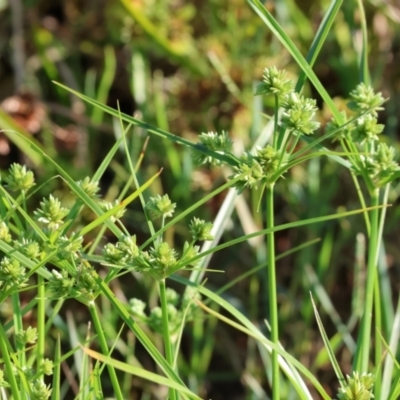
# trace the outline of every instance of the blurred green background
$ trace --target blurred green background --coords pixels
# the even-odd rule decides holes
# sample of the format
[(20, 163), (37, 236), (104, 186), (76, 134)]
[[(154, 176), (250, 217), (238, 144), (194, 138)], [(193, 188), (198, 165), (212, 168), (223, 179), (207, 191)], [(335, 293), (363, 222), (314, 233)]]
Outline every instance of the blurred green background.
[[(55, 172), (20, 144), (11, 130), (22, 132), (36, 141), (77, 180), (93, 173), (120, 133), (120, 126), (108, 116), (52, 84), (53, 79), (107, 104), (142, 119), (147, 122), (194, 141), (201, 132), (227, 130), (239, 148), (249, 148), (267, 121), (263, 113), (270, 113), (272, 104), (252, 93), (266, 66), (276, 65), (296, 80), (299, 70), (289, 55), (244, 0), (85, 0), (0, 0), (0, 143), (0, 168), (5, 171), (12, 162), (26, 163), (35, 170), (39, 183), (46, 180)], [(321, 343), (308, 297), (311, 284), (308, 266), (312, 266), (344, 322), (351, 312), (353, 273), (357, 233), (365, 231), (362, 217), (277, 234), (277, 254), (312, 238), (321, 237), (321, 244), (278, 262), (278, 273), (282, 343), (306, 365), (315, 371), (327, 390), (335, 387), (335, 377), (326, 357), (317, 358)], [(294, 168), (277, 187), (276, 223), (283, 223), (360, 207), (348, 171), (327, 159), (316, 159), (306, 165)], [(397, 1), (364, 0), (369, 32), (369, 57), (372, 86), (389, 99), (379, 121), (385, 124), (384, 138), (399, 148), (400, 68), (400, 7)], [(194, 169), (188, 150), (152, 136), (138, 174), (142, 182), (164, 167), (160, 181), (152, 187), (149, 194), (168, 193), (181, 211), (225, 181), (221, 171), (207, 168)], [(251, 398), (244, 372), (251, 373), (268, 392), (265, 374), (259, 367), (254, 345), (244, 336), (219, 325), (214, 332), (213, 354), (199, 385), (199, 394), (215, 399)], [(314, 67), (319, 78), (342, 109), (348, 94), (359, 83), (358, 58), (361, 40), (357, 1), (345, 1)], [(330, 1), (281, 0), (263, 2), (302, 52), (306, 54)], [(209, 267), (224, 270), (225, 274), (208, 274), (209, 281), (218, 288), (262, 260), (262, 245), (244, 244), (216, 254)], [(262, 325), (268, 309), (262, 287), (262, 275), (241, 281), (226, 296)], [(399, 290), (399, 207), (391, 207), (385, 231), (387, 257), (393, 293)], [(113, 201), (129, 176), (125, 157), (121, 151), (102, 180), (102, 195)], [(124, 221), (131, 232), (144, 241), (149, 233), (138, 201), (126, 214)], [(70, 194), (61, 180), (54, 180), (41, 190), (37, 199), (54, 192), (68, 204)], [(239, 236), (246, 232), (245, 217), (239, 218), (234, 214), (223, 241)], [(133, 127), (134, 134), (130, 144), (134, 159), (140, 156), (147, 133)], [(210, 220), (214, 218), (223, 200), (222, 194), (208, 202), (198, 216)], [(250, 222), (261, 229), (263, 225), (262, 213), (256, 213), (257, 197), (246, 193), (245, 197), (254, 213)], [(305, 93), (316, 98), (321, 111), (318, 116), (323, 128), (331, 117), (312, 88), (306, 84)], [(144, 299), (147, 291), (137, 283), (123, 289), (127, 297), (137, 296), (137, 285)], [(169, 238), (181, 244), (187, 231), (178, 225)], [(350, 372), (349, 355), (344, 349), (338, 357), (345, 372)], [(395, 205), (400, 193), (400, 186), (393, 185), (389, 202)], [(338, 330), (322, 310), (328, 333), (332, 335)], [(191, 342), (189, 334), (183, 351), (190, 354)]]

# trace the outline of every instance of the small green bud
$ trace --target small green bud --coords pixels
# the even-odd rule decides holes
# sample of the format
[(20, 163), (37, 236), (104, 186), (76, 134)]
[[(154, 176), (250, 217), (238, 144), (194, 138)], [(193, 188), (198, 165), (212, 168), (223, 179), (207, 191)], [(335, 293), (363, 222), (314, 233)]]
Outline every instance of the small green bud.
[(39, 244), (39, 243), (34, 240), (28, 239), (27, 239), (23, 237), (17, 241), (14, 241), (14, 248), (26, 256), (31, 259), (35, 259), (39, 258), (41, 251)]
[(194, 241), (206, 241), (213, 240), (214, 236), (210, 233), (213, 227), (212, 223), (208, 222), (205, 222), (204, 220), (194, 217), (190, 223), (189, 225), (189, 229), (191, 234)]
[(234, 179), (240, 177), (241, 175), (241, 179), (234, 184), (240, 194), (245, 188), (257, 188), (264, 176), (262, 167), (256, 159), (255, 157), (248, 153), (245, 153), (240, 160), (241, 161), (239, 165), (234, 167), (234, 175), (231, 176), (230, 179)]
[(38, 219), (38, 221), (43, 223), (47, 225), (48, 229), (54, 231), (58, 229), (64, 222), (63, 220), (70, 211), (66, 208), (62, 207), (60, 201), (56, 198), (51, 195), (50, 194), (49, 199), (45, 199), (40, 203), (41, 207), (37, 210), (34, 213)]
[(160, 217), (172, 217), (176, 204), (171, 202), (171, 201), (166, 193), (164, 196), (157, 195), (154, 197), (150, 198), (146, 205), (146, 210), (149, 214), (152, 219), (156, 219)]
[(319, 122), (313, 121), (315, 114), (318, 109), (316, 106), (316, 101), (312, 99), (308, 99), (295, 92), (293, 92), (285, 97), (282, 105), (285, 110), (282, 115), (282, 126), (286, 129), (295, 133), (300, 134), (311, 135), (320, 126)]
[(177, 292), (173, 289), (171, 288), (167, 288), (166, 291), (166, 299), (168, 304), (171, 304), (175, 306), (178, 304), (179, 300), (179, 296)]
[(199, 250), (200, 250), (199, 246), (193, 246), (191, 245), (187, 242), (184, 243), (183, 253), (181, 259), (180, 258), (179, 263), (182, 267), (183, 268), (189, 266), (195, 266), (199, 261), (200, 260), (190, 261), (194, 258), (199, 254)]
[(169, 246), (167, 242), (161, 242), (154, 247), (150, 250), (150, 254), (151, 258), (149, 260), (152, 268), (160, 277), (164, 277), (168, 275), (168, 270), (173, 269), (177, 262), (176, 255), (176, 251)]
[(136, 236), (127, 236), (123, 235), (117, 245), (118, 250), (120, 250), (127, 262), (131, 262), (134, 258), (138, 257), (140, 252), (139, 248), (136, 243)]
[(20, 331), (16, 333), (16, 337), (19, 342), (25, 346), (27, 344), (35, 344), (38, 336), (37, 331), (37, 329), (30, 326), (25, 330), (20, 330)]
[(97, 193), (100, 189), (98, 181), (93, 181), (89, 178), (91, 177), (86, 177), (82, 180), (77, 182), (77, 185), (88, 194), (88, 196), (92, 198), (96, 198), (97, 197)]
[[(216, 152), (220, 154), (230, 154), (232, 147), (232, 141), (229, 137), (227, 132), (222, 131), (221, 135), (215, 132), (202, 133), (199, 136), (200, 143), (197, 144), (196, 147), (210, 150)], [(221, 165), (222, 163), (220, 160), (208, 155), (194, 149), (193, 148), (192, 154), (192, 158), (195, 164), (198, 165), (209, 163), (213, 165)]]
[(53, 374), (53, 372), (54, 366), (53, 361), (49, 360), (51, 359), (45, 358), (42, 363), (41, 368), (43, 374), (49, 376)]
[(57, 240), (57, 244), (59, 247), (59, 253), (60, 257), (68, 259), (68, 260), (71, 259), (71, 256), (75, 256), (77, 252), (78, 252), (82, 249), (83, 237), (73, 232), (70, 236), (71, 237), (63, 236), (59, 237)]
[(8, 188), (13, 191), (27, 191), (35, 185), (33, 172), (27, 169), (25, 165), (23, 167), (19, 164), (15, 163), (10, 166), (9, 172), (9, 176), (5, 179), (7, 183)]
[(398, 163), (394, 160), (395, 156), (395, 151), (393, 147), (389, 147), (384, 143), (379, 143), (375, 152), (374, 152), (369, 156), (363, 158), (366, 167), (368, 171), (369, 175), (371, 179), (374, 183), (376, 187), (381, 187), (390, 182), (395, 178), (395, 173), (400, 170)]
[(124, 254), (118, 247), (111, 243), (107, 243), (109, 244), (106, 244), (102, 251), (105, 261), (112, 264), (117, 264), (124, 259)]
[(141, 300), (136, 298), (133, 298), (129, 300), (130, 307), (132, 314), (138, 317), (139, 317), (143, 320), (145, 320), (147, 317), (144, 311), (146, 307), (146, 303)]
[(95, 270), (87, 261), (83, 261), (78, 268), (78, 274), (76, 282), (77, 291), (91, 298), (94, 293), (100, 288), (97, 282), (98, 276), (97, 272)]
[(350, 92), (350, 96), (351, 100), (347, 105), (350, 109), (359, 113), (365, 112), (369, 110), (373, 116), (377, 116), (377, 111), (383, 110), (382, 103), (385, 101), (380, 92), (375, 93), (372, 87), (365, 85), (365, 83), (360, 83), (354, 90)]
[(347, 375), (347, 383), (343, 387), (339, 389), (338, 400), (369, 400), (374, 398), (372, 391), (375, 379), (373, 375), (364, 373), (360, 376), (358, 372), (354, 371), (352, 376)]
[(359, 142), (357, 143), (363, 144), (366, 142), (370, 142), (378, 140), (378, 135), (384, 130), (384, 125), (377, 123), (377, 119), (370, 114), (367, 114), (358, 118), (355, 122), (355, 128), (353, 132), (353, 137), (354, 141)]
[(31, 396), (31, 400), (46, 400), (50, 398), (52, 391), (52, 390), (49, 384), (47, 387), (42, 378), (35, 381), (35, 382), (30, 384)]
[(286, 78), (286, 70), (279, 70), (274, 66), (267, 68), (265, 68), (263, 76), (263, 81), (257, 86), (255, 95), (259, 95), (263, 94), (268, 95), (275, 95), (281, 97), (287, 94), (293, 90), (293, 86), (291, 81)]
[(2, 240), (7, 243), (10, 243), (12, 240), (11, 234), (10, 234), (8, 226), (4, 221), (1, 221), (0, 224), (0, 240)]
[(65, 270), (60, 271), (54, 270), (51, 271), (52, 275), (49, 280), (49, 289), (52, 295), (50, 296), (53, 298), (61, 298), (70, 296), (75, 284), (75, 279), (69, 276), (68, 272)]
[(25, 283), (26, 279), (25, 274), (26, 269), (21, 265), (19, 261), (15, 259), (11, 259), (5, 256), (0, 263), (0, 282), (3, 281), (3, 283), (10, 287), (14, 286), (23, 287), (27, 285)]
[[(120, 204), (121, 203), (117, 200), (116, 199), (113, 203), (105, 201), (101, 201), (99, 204), (100, 208), (105, 212), (112, 210), (114, 208)], [(126, 210), (126, 208), (121, 208), (113, 214), (110, 218), (110, 219), (113, 223), (122, 218)]]

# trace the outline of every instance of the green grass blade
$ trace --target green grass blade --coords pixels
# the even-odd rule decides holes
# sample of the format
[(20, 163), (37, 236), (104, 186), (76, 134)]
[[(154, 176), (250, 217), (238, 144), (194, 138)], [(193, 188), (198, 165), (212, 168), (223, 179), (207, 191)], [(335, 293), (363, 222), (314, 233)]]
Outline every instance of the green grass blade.
[(100, 279), (98, 282), (102, 293), (106, 296), (114, 308), (121, 318), (132, 331), (143, 346), (149, 354), (168, 377), (183, 386), (183, 382), (154, 345), (136, 322), (132, 318), (129, 314), (126, 308), (116, 297), (109, 287), (103, 282)]
[[(311, 218), (303, 220), (280, 225), (276, 226), (272, 229), (265, 229), (255, 232), (251, 234), (245, 235), (235, 239), (224, 243), (220, 245), (203, 252), (198, 255), (187, 261), (188, 264), (193, 263), (199, 259), (207, 255), (228, 247), (232, 246), (236, 244), (261, 235), (264, 235), (271, 232), (277, 232), (283, 230), (327, 221), (342, 218), (349, 216), (354, 215), (365, 212), (367, 210), (373, 210), (378, 208), (382, 208), (382, 206), (378, 206), (374, 207), (369, 207), (362, 209), (345, 212), (342, 213), (332, 214), (320, 217)], [(177, 265), (176, 270), (179, 270), (183, 266)]]
[(11, 392), (13, 396), (13, 399), (18, 400), (20, 399), (20, 391), (18, 387), (10, 356), (12, 354), (13, 350), (7, 336), (2, 324), (0, 322), (0, 353), (2, 357), (4, 365), (5, 377), (10, 386)]
[(84, 95), (57, 82), (52, 82), (80, 98), (86, 102), (102, 109), (110, 115), (119, 118), (128, 123), (142, 128), (153, 134), (172, 141), (173, 142), (183, 145), (217, 159), (225, 162), (231, 165), (236, 165), (237, 161), (228, 156), (207, 149), (199, 146), (188, 140), (161, 129), (153, 126), (140, 120), (118, 111)]
[[(342, 4), (343, 0), (333, 0), (330, 5), (319, 27), (306, 58), (306, 60), (310, 66), (313, 66), (330, 30), (336, 16)], [(298, 93), (304, 85), (306, 79), (306, 75), (304, 70), (302, 70), (297, 81), (295, 89)]]
[(284, 30), (259, 0), (247, 0), (250, 5), (263, 21), (289, 52), (304, 72), (329, 108), (337, 122), (341, 125), (343, 123), (343, 119), (335, 104), (324, 87), (319, 80), (309, 64), (289, 37)]
[(360, 81), (365, 83), (366, 85), (370, 85), (371, 80), (369, 71), (368, 62), (368, 33), (366, 17), (364, 6), (362, 0), (357, 0), (359, 11), (362, 35), (362, 45), (360, 57), (360, 68), (359, 66), (360, 74)]
[[(290, 365), (294, 366), (298, 370), (311, 382), (321, 395), (323, 399), (330, 400), (329, 396), (313, 375), (298, 361), (279, 346), (266, 339), (258, 328), (245, 316), (227, 301), (210, 290), (202, 286), (189, 281), (186, 279), (175, 275), (171, 278), (175, 281), (185, 285), (195, 287), (200, 293), (209, 298), (234, 316), (242, 325), (236, 323), (207, 308), (206, 311), (227, 323), (259, 341), (265, 345), (269, 351), (273, 348), (280, 354), (279, 360), (281, 368), (287, 376), (295, 388), (300, 399), (307, 399), (312, 400), (312, 397), (303, 380), (298, 374), (294, 373)], [(202, 308), (206, 307), (202, 305)]]
[(317, 308), (315, 304), (312, 296), (310, 292), (310, 296), (315, 315), (317, 322), (323, 341), (328, 352), (329, 357), (332, 366), (338, 379), (341, 386), (345, 383), (345, 379), (343, 375), (334, 353), (334, 352), (331, 346), (330, 341), (326, 333), (322, 322), (319, 315)]
[(123, 209), (128, 205), (145, 190), (150, 186), (153, 182), (161, 173), (161, 171), (159, 171), (137, 190), (126, 198), (122, 202), (100, 216), (86, 226), (80, 231), (80, 235), (83, 236), (100, 225), (104, 224), (110, 217), (114, 215), (119, 211)]
[[(385, 400), (389, 397), (389, 393), (391, 388), (392, 380), (394, 376), (393, 370), (395, 366), (395, 358), (389, 355), (387, 355), (384, 363), (382, 383), (381, 400)], [(390, 352), (393, 355), (397, 354), (399, 344), (400, 328), (400, 295), (398, 299), (396, 312), (392, 328), (392, 331), (389, 344)], [(400, 378), (400, 373), (398, 365), (397, 366), (397, 376)], [(400, 379), (398, 383), (400, 386)]]
[(306, 274), (314, 293), (315, 293), (319, 300), (325, 312), (333, 322), (338, 333), (341, 335), (344, 342), (349, 350), (353, 354), (355, 350), (356, 344), (353, 338), (349, 332), (347, 326), (343, 323), (339, 314), (336, 310), (329, 296), (325, 290), (323, 286), (319, 281), (318, 277), (310, 265), (306, 265), (305, 268)]
[[(106, 103), (109, 92), (115, 76), (116, 68), (116, 58), (114, 50), (111, 46), (106, 46), (104, 49), (104, 59), (105, 61), (104, 70), (101, 78), (97, 95), (97, 100), (102, 103)], [(94, 124), (98, 124), (102, 121), (103, 113), (102, 109), (98, 108), (94, 108), (92, 115), (92, 121)]]
[(88, 355), (93, 358), (122, 371), (136, 376), (150, 381), (158, 384), (167, 386), (173, 389), (178, 390), (181, 394), (185, 394), (192, 399), (201, 400), (201, 398), (199, 397), (184, 386), (172, 380), (148, 371), (142, 368), (130, 365), (121, 361), (116, 360), (112, 358), (99, 353), (85, 347), (83, 347), (83, 351)]

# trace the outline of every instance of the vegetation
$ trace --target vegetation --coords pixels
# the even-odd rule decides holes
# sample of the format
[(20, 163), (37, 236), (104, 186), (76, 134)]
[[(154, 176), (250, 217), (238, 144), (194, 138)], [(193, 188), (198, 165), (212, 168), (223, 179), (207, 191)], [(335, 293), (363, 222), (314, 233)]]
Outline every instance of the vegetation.
[(14, 79), (14, 96), (3, 90), (0, 114), (1, 189), (0, 193), (0, 398), (22, 399), (277, 399), (397, 400), (400, 396), (399, 340), (400, 310), (397, 237), (398, 213), (394, 205), (399, 195), (398, 122), (394, 89), (398, 83), (395, 66), (399, 9), (387, 2), (365, 1), (276, 2), (211, 0), (206, 2), (109, 0), (98, 11), (81, 2), (23, 2), (19, 0), (3, 6), (0, 16), (13, 35), (8, 59), (1, 61), (0, 79), (6, 80), (8, 67)]

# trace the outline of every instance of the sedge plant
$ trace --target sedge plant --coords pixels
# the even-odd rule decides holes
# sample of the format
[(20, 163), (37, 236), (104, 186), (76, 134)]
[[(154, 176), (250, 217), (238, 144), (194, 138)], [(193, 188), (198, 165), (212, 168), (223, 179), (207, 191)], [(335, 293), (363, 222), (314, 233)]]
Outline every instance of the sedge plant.
[[(99, 197), (99, 181), (126, 135), (112, 148), (94, 176), (77, 182), (34, 143), (27, 146), (33, 154), (51, 165), (75, 196), (72, 206), (66, 206), (54, 194), (44, 198), (34, 212), (30, 212), (29, 200), (35, 191), (34, 174), (24, 166), (13, 164), (1, 188), (0, 250), (5, 254), (0, 263), (1, 303), (11, 297), (13, 320), (0, 325), (0, 349), (3, 365), (0, 375), (2, 393), (10, 394), (13, 399), (60, 399), (60, 364), (75, 352), (83, 354), (78, 398), (101, 398), (103, 370), (106, 365), (114, 396), (118, 399), (129, 398), (129, 385), (122, 385), (118, 370), (168, 387), (168, 398), (201, 398), (188, 388), (180, 376), (177, 362), (182, 331), (186, 321), (201, 315), (197, 306), (256, 340), (262, 353), (271, 352), (271, 387), (274, 400), (282, 398), (281, 382), (289, 382), (299, 399), (313, 399), (304, 380), (311, 383), (323, 399), (331, 398), (312, 373), (283, 349), (280, 343), (277, 293), (275, 235), (277, 231), (364, 213), (368, 236), (368, 263), (365, 304), (352, 371), (347, 378), (343, 377), (315, 308), (318, 323), (339, 383), (338, 400), (381, 398), (395, 400), (399, 392), (395, 337), (382, 324), (379, 280), (377, 272), (378, 254), (381, 244), (389, 185), (400, 175), (394, 150), (378, 138), (384, 127), (378, 123), (377, 114), (384, 100), (369, 87), (367, 63), (362, 64), (362, 82), (350, 95), (350, 116), (340, 112), (310, 67), (329, 30), (330, 23), (341, 2), (333, 1), (310, 57), (305, 60), (291, 40), (259, 1), (248, 1), (302, 68), (302, 74), (296, 87), (286, 76), (285, 71), (272, 67), (267, 68), (255, 94), (272, 97), (274, 106), (272, 135), (268, 143), (238, 156), (232, 150), (232, 141), (228, 133), (202, 133), (197, 144), (114, 110), (97, 101), (70, 90), (95, 107), (93, 117), (97, 122), (104, 111), (130, 124), (138, 125), (152, 133), (190, 148), (196, 164), (226, 165), (232, 172), (227, 182), (167, 223), (176, 209), (168, 195), (157, 194), (145, 202), (143, 193), (158, 176), (141, 185), (135, 175), (136, 170), (125, 146), (131, 176), (119, 200), (110, 203)], [(327, 156), (349, 168), (357, 188), (360, 189), (359, 177), (364, 182), (370, 199), (369, 205), (360, 194), (362, 210), (340, 213), (276, 226), (274, 201), (276, 184), (293, 166), (322, 155)], [(267, 262), (252, 271), (263, 269), (267, 278), (270, 339), (242, 313), (220, 295), (207, 288), (204, 283), (185, 279), (177, 273), (186, 269), (199, 270), (199, 261), (219, 250), (262, 235), (266, 238)], [(197, 242), (213, 240), (213, 225), (199, 218), (192, 218), (188, 228), (190, 238), (178, 251), (168, 240), (168, 229), (213, 197), (229, 188), (241, 193), (246, 190), (259, 189), (259, 203), (267, 224), (266, 228), (201, 252)], [(62, 356), (58, 339), (52, 361), (46, 358), (46, 337), (60, 309), (68, 299), (78, 300), (91, 314), (94, 336), (89, 328), (81, 345)], [(146, 370), (135, 358), (134, 363), (122, 362), (111, 354), (119, 344), (119, 334), (111, 342), (103, 323), (99, 299), (109, 306), (150, 355), (163, 375)], [(127, 305), (110, 290), (112, 282), (126, 274), (145, 277), (157, 285), (160, 304), (147, 311), (143, 302), (133, 298)], [(123, 219), (127, 205), (137, 197), (141, 199), (145, 216), (149, 226), (150, 237), (142, 243), (124, 226)], [(316, 140), (312, 136), (320, 125), (314, 118), (317, 111), (316, 103), (299, 92), (307, 76), (332, 112), (333, 118), (324, 135)], [(192, 289), (180, 297), (166, 285), (170, 278)], [(232, 315), (238, 322), (225, 317), (201, 302), (200, 294)], [(34, 307), (37, 311), (37, 327), (24, 327), (23, 318)], [(376, 326), (374, 363), (371, 368), (370, 354), (373, 310)], [(30, 289), (37, 293), (28, 307), (21, 307), (21, 293)], [(81, 212), (86, 207), (95, 215), (94, 220), (82, 227), (80, 223)], [(338, 152), (329, 150), (320, 145), (326, 138), (341, 146)], [(393, 374), (382, 369), (383, 350), (387, 351)], [(162, 352), (155, 346), (153, 333), (161, 334), (163, 341)], [(108, 229), (114, 236), (113, 240), (101, 246), (103, 234)], [(53, 313), (46, 322), (46, 307), (54, 301)], [(104, 364), (91, 367), (88, 356)], [(91, 342), (97, 343), (102, 353), (90, 349)], [(153, 221), (162, 220), (157, 231), (153, 228)], [(54, 378), (51, 387), (46, 377), (52, 373)], [(135, 191), (126, 197), (133, 181)], [(109, 60), (113, 60), (113, 53), (107, 50)], [(16, 134), (24, 144), (28, 141)]]

